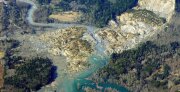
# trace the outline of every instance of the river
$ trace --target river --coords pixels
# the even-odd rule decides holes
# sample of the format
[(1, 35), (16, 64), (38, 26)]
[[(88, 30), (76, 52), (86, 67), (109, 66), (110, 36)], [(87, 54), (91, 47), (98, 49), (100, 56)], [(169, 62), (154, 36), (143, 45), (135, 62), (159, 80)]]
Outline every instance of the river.
[[(128, 92), (128, 90), (121, 86), (115, 84), (101, 83), (95, 83), (92, 81), (85, 79), (88, 77), (93, 73), (95, 72), (102, 67), (108, 64), (109, 59), (110, 57), (104, 53), (104, 49), (102, 44), (98, 40), (95, 35), (94, 31), (97, 29), (96, 27), (83, 25), (78, 24), (74, 24), (56, 23), (38, 23), (34, 22), (33, 17), (34, 12), (38, 9), (38, 7), (33, 1), (27, 0), (18, 0), (16, 1), (27, 3), (31, 5), (31, 8), (29, 9), (27, 19), (29, 23), (30, 24), (34, 26), (45, 27), (62, 28), (70, 27), (75, 26), (79, 26), (86, 27), (88, 32), (96, 42), (95, 50), (96, 50), (94, 54), (93, 55), (89, 57), (88, 61), (90, 62), (91, 66), (90, 68), (86, 70), (81, 73), (77, 74), (78, 75), (72, 78), (71, 78), (67, 76), (62, 78), (57, 77), (58, 80), (58, 78), (62, 81), (59, 83), (57, 83), (56, 92), (83, 92), (82, 88), (87, 87), (93, 88), (95, 89), (104, 91), (105, 88), (114, 88), (119, 91), (124, 92)], [(49, 89), (43, 88), (39, 91), (42, 92), (52, 92), (55, 90), (53, 89)], [(101, 86), (102, 88), (103, 89), (99, 89), (98, 86)], [(59, 74), (57, 75), (60, 75), (59, 71), (58, 72)]]

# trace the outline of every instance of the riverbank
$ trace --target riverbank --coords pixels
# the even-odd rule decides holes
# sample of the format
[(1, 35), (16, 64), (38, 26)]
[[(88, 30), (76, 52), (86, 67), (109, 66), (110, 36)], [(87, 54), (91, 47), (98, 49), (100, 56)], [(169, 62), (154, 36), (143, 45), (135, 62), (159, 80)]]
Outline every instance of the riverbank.
[[(58, 76), (56, 80), (51, 84), (44, 87), (39, 91), (43, 91), (42, 92), (46, 91), (50, 92), (55, 90), (57, 91), (74, 92), (74, 90), (78, 90), (78, 84), (77, 80), (81, 80), (79, 84), (83, 83), (82, 85), (88, 84), (93, 82), (87, 81), (86, 78), (95, 72), (109, 63), (109, 59), (111, 54), (115, 52), (120, 53), (125, 50), (133, 48), (141, 42), (146, 38), (153, 35), (159, 30), (163, 30), (164, 26), (162, 20), (157, 16), (152, 16), (154, 13), (148, 11), (138, 10), (122, 14), (118, 19), (118, 25), (114, 28), (108, 27), (101, 29), (96, 28), (91, 26), (87, 26), (78, 24), (74, 24), (52, 23), (40, 23), (34, 22), (34, 14), (36, 10), (40, 7), (32, 1), (28, 0), (17, 0), (18, 2), (22, 2), (27, 3), (31, 5), (27, 15), (27, 20), (30, 25), (34, 27), (45, 27), (59, 29), (54, 31), (51, 29), (47, 30), (46, 32), (43, 30), (34, 34), (21, 34), (17, 32), (13, 34), (12, 38), (20, 41), (20, 47), (16, 50), (20, 52), (17, 54), (27, 57), (39, 56), (48, 57), (52, 59), (54, 63), (54, 65), (58, 67)], [(119, 85), (110, 84), (104, 83), (106, 84), (102, 84), (104, 90), (110, 87), (117, 89), (119, 88), (126, 89)], [(140, 19), (134, 20), (132, 15), (138, 14), (138, 12), (146, 12), (144, 14), (151, 15), (147, 17), (143, 15), (135, 16), (139, 18), (143, 17), (145, 19)], [(149, 23), (148, 17), (150, 17), (153, 21), (154, 19), (153, 23), (158, 21), (158, 25), (151, 25), (152, 22)], [(82, 68), (80, 64), (83, 60), (87, 62), (83, 62), (86, 66)], [(76, 73), (67, 72), (72, 69)], [(68, 67), (71, 63), (74, 67)], [(72, 64), (74, 62), (71, 60), (76, 60), (75, 64)], [(95, 88), (100, 88), (97, 84)], [(77, 28), (83, 28), (83, 32), (81, 29), (76, 29)], [(147, 19), (148, 23), (145, 21), (143, 21)], [(75, 30), (71, 30), (74, 28)], [(84, 90), (84, 88), (81, 89)]]

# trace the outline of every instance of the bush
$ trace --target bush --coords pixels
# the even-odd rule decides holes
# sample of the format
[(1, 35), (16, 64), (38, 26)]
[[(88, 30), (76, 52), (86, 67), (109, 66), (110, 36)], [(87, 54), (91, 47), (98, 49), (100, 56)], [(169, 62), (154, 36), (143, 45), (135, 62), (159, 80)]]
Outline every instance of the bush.
[(177, 42), (174, 42), (170, 43), (172, 50), (174, 50), (178, 48), (180, 48), (180, 44)]
[(51, 0), (37, 0), (40, 5), (50, 4)]

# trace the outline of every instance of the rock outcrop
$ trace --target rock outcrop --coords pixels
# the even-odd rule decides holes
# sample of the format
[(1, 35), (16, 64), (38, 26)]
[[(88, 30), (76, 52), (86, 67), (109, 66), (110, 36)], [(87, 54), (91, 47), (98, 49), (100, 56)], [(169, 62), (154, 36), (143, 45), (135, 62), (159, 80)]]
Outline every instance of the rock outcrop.
[(113, 28), (105, 28), (98, 32), (96, 36), (98, 36), (101, 38), (101, 42), (105, 44), (106, 51), (107, 53), (111, 53), (115, 52), (118, 53), (123, 51), (134, 47), (139, 43), (146, 39), (147, 37), (151, 36), (157, 32), (163, 29), (164, 22), (163, 19), (158, 16), (152, 12), (147, 10), (133, 10), (125, 13), (120, 16), (117, 16), (117, 18), (119, 26), (117, 28), (111, 27)]
[(116, 22), (112, 20), (109, 23), (110, 27), (105, 28), (98, 32), (97, 33), (97, 38), (99, 37), (101, 42), (105, 45), (106, 51), (106, 52), (110, 53), (117, 52), (117, 53), (123, 51), (121, 50), (126, 50), (135, 47), (136, 45), (137, 44), (146, 39), (146, 38), (151, 36), (157, 32), (163, 29), (165, 25), (164, 24), (169, 22), (171, 18), (174, 13), (175, 9), (175, 0), (139, 0), (138, 2), (138, 6), (134, 7), (134, 10), (129, 10), (123, 14), (122, 14), (119, 16), (117, 16)]
[(165, 19), (168, 21), (169, 21), (174, 13), (175, 9), (175, 0), (139, 0), (138, 5), (138, 7), (136, 8), (141, 9), (146, 9), (152, 11), (156, 14), (160, 16), (161, 17), (167, 18)]

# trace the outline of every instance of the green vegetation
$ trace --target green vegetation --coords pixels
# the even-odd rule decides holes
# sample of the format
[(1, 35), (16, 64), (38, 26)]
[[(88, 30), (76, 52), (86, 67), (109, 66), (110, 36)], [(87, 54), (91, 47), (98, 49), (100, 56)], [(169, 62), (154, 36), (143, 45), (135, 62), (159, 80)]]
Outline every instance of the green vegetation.
[[(14, 27), (15, 29), (18, 25), (18, 27), (20, 26), (22, 27), (26, 25), (27, 28), (27, 23), (25, 22), (26, 20), (23, 15), (25, 12), (26, 14), (29, 8), (31, 6), (27, 4), (23, 4), (17, 5), (15, 1), (11, 0), (9, 0), (9, 4), (6, 6), (7, 5), (3, 5), (2, 14), (1, 23), (2, 21), (2, 31), (3, 31), (7, 30), (8, 32), (11, 31), (9, 32), (13, 31), (14, 33), (14, 28), (13, 30), (10, 28)], [(15, 24), (15, 27), (14, 26)]]
[(50, 4), (51, 0), (37, 0), (40, 5), (45, 5)]
[(28, 61), (28, 62), (23, 64), (19, 66), (14, 70), (16, 70), (15, 75), (14, 75), (10, 77), (5, 78), (5, 84), (8, 85), (8, 84), (18, 88), (19, 89), (21, 89), (27, 92), (28, 91), (35, 91), (39, 89), (43, 86), (44, 86), (53, 81), (56, 76), (55, 69), (56, 71), (56, 67), (53, 66), (51, 60), (50, 60), (47, 58), (39, 58), (39, 57)]
[[(115, 17), (125, 11), (129, 9), (130, 9), (136, 5), (138, 0), (73, 0), (75, 1), (69, 0), (63, 0), (58, 4), (54, 6), (61, 8), (60, 9), (60, 10), (67, 11), (71, 10), (80, 11), (84, 13), (85, 17), (85, 19), (84, 20), (88, 22), (89, 24), (89, 22), (93, 25), (97, 26), (98, 27), (102, 27), (106, 25), (110, 19), (114, 19), (115, 21)], [(57, 11), (57, 8), (56, 9)]]
[[(153, 72), (160, 67), (160, 63), (162, 63), (156, 55), (157, 55), (161, 52), (162, 46), (161, 48), (157, 46), (151, 42), (146, 42), (148, 43), (143, 44), (139, 47), (137, 49), (124, 51), (123, 53), (119, 54), (114, 53), (111, 57), (112, 57), (110, 64), (110, 65), (106, 66), (112, 70), (114, 70), (110, 73), (119, 74), (125, 74), (129, 72), (127, 71), (131, 71), (130, 70), (135, 68), (137, 71), (137, 78), (141, 78), (139, 77), (142, 76), (140, 77), (146, 76), (146, 77), (151, 75), (152, 73)], [(142, 67), (142, 61), (145, 59), (145, 57), (147, 61)], [(146, 58), (148, 56), (146, 56), (146, 55), (150, 56), (148, 55), (151, 54), (152, 56), (153, 57)], [(143, 72), (145, 73), (142, 75), (139, 75)], [(112, 66), (114, 67), (111, 67)]]
[[(99, 71), (97, 72), (98, 74), (97, 75), (105, 81), (110, 80), (116, 81), (116, 83), (123, 83), (128, 84), (131, 88), (133, 84), (134, 85), (138, 85), (138, 83), (140, 83), (144, 85), (147, 84), (152, 86), (156, 88), (162, 88), (166, 89), (167, 87), (168, 76), (169, 76), (171, 68), (165, 62), (165, 60), (172, 57), (178, 50), (180, 46), (178, 42), (173, 42), (168, 45), (165, 45), (159, 46), (150, 41), (147, 41), (147, 42), (141, 45), (135, 49), (128, 50), (123, 52), (119, 54), (115, 53), (111, 55), (111, 58), (110, 63)], [(131, 76), (135, 74), (135, 76), (133, 77)]]

